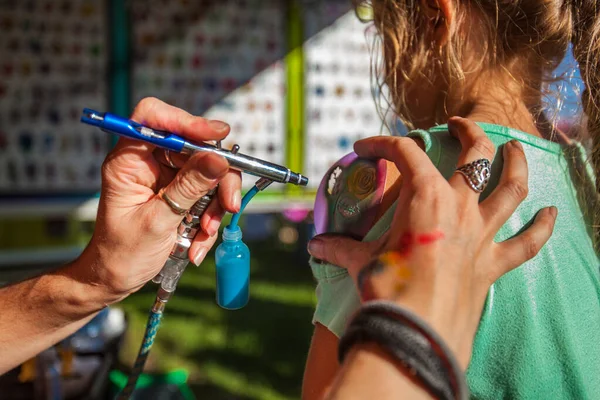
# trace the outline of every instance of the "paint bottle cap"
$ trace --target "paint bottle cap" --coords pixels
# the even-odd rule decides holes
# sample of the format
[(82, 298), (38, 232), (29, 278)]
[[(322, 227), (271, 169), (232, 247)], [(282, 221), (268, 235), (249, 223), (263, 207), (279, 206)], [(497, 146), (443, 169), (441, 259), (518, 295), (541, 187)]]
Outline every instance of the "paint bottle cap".
[(228, 226), (224, 228), (222, 238), (223, 236), (223, 240), (228, 241), (237, 241), (241, 239), (242, 237), (242, 232), (238, 225), (234, 226), (235, 227)]

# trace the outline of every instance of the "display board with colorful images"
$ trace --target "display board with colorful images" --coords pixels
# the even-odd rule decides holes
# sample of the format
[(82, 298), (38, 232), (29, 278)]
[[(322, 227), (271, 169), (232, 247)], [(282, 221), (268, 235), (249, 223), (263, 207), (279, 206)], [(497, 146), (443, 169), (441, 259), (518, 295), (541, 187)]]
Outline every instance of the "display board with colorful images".
[(338, 160), (352, 151), (354, 142), (363, 138), (380, 134), (387, 130), (377, 109), (374, 94), (378, 91), (370, 78), (371, 70), (371, 54), (374, 36), (370, 24), (366, 24), (357, 17), (349, 1), (328, 1), (306, 2), (303, 11), (303, 16), (305, 23), (305, 89), (306, 119), (304, 135), (305, 148), (311, 149), (304, 154), (306, 173), (315, 178), (311, 183), (311, 187), (317, 187), (327, 170)]
[[(285, 3), (278, 0), (235, 1), (231, 0), (184, 2), (175, 1), (149, 2), (141, 0), (132, 2), (132, 20), (134, 49), (133, 70), (133, 100), (137, 101), (146, 96), (154, 96), (197, 115), (229, 122), (232, 132), (222, 144), (226, 149), (237, 143), (242, 153), (280, 164), (285, 164), (285, 73), (283, 60), (286, 50), (285, 22), (287, 17)], [(244, 180), (244, 187), (251, 187), (255, 180), (247, 175)], [(165, 29), (155, 29), (158, 25)]]
[(106, 77), (107, 44), (106, 3), (102, 1), (79, 0), (43, 1), (6, 0), (0, 2), (0, 195), (40, 195), (62, 193), (93, 193), (100, 187), (100, 167), (110, 144), (110, 137), (96, 129), (84, 126), (78, 121), (83, 106), (101, 109), (106, 109), (108, 84)]
[[(350, 151), (356, 139), (381, 133), (382, 123), (373, 102), (370, 79), (370, 57), (365, 25), (358, 20), (349, 2), (337, 0), (299, 1), (293, 10), (288, 2), (273, 0), (202, 0), (196, 1), (134, 0), (121, 4), (122, 12), (129, 15), (130, 47), (130, 107), (144, 97), (154, 96), (197, 115), (228, 122), (233, 130), (223, 144), (226, 149), (238, 143), (241, 152), (279, 164), (290, 165), (290, 154), (301, 160), (291, 167), (310, 177), (309, 200), (329, 166)], [(109, 111), (110, 71), (107, 66), (113, 50), (108, 42), (115, 27), (108, 23), (108, 2), (87, 0), (31, 1), (13, 1), (0, 2), (0, 115), (0, 193), (30, 195), (93, 193), (99, 189), (101, 164), (113, 138), (97, 129), (79, 123), (82, 107)], [(299, 145), (289, 141), (290, 115), (296, 110), (303, 116)], [(299, 48), (300, 53), (301, 74), (289, 74), (290, 54)], [(302, 35), (299, 47), (290, 39), (290, 27), (299, 24)], [(293, 86), (301, 93), (300, 99), (289, 101), (288, 93)], [(243, 186), (250, 187), (255, 179), (247, 175)], [(268, 192), (275, 192), (284, 186), (273, 186)]]
[[(314, 190), (331, 164), (352, 149), (352, 144), (356, 139), (378, 133), (382, 127), (371, 96), (369, 51), (364, 34), (365, 26), (357, 19), (348, 1), (302, 1), (296, 13), (290, 11), (290, 3), (273, 0), (237, 1), (233, 0), (188, 2), (166, 1), (149, 3), (141, 0), (133, 2), (132, 21), (135, 54), (133, 62), (133, 97), (135, 101), (147, 96), (155, 96), (198, 115), (229, 122), (232, 128), (231, 134), (223, 144), (228, 149), (236, 142), (244, 153), (288, 166), (289, 154), (301, 152), (302, 173), (310, 177), (310, 188)], [(289, 62), (288, 54), (293, 50), (288, 28), (292, 18), (298, 20), (304, 33), (304, 72), (299, 81), (291, 81), (286, 69)], [(302, 113), (305, 117), (303, 146), (294, 147), (287, 139), (291, 107), (303, 108)], [(302, 101), (286, 103), (286, 94), (292, 85), (301, 85)], [(255, 179), (245, 176), (244, 187), (250, 187)], [(157, 30), (157, 26), (169, 28)]]

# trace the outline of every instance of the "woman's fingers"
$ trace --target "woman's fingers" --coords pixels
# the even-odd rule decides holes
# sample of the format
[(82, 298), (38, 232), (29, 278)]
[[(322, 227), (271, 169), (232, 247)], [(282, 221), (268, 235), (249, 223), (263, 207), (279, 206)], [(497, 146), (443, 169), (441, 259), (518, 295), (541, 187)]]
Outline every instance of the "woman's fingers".
[[(223, 217), (225, 212), (218, 198), (213, 198), (213, 199), (203, 214), (200, 221), (200, 226), (203, 232), (207, 233), (210, 236), (215, 235), (218, 231)], [(218, 192), (222, 189), (219, 187)]]
[(198, 266), (200, 265), (205, 258), (208, 252), (213, 246), (218, 238), (217, 233), (211, 236), (204, 232), (199, 231), (190, 247), (188, 254), (191, 262)]
[(157, 223), (164, 223), (166, 227), (175, 226), (180, 222), (183, 217), (177, 214), (164, 198), (170, 199), (179, 207), (186, 210), (190, 209), (196, 201), (217, 185), (222, 178), (226, 175), (229, 165), (223, 157), (210, 153), (201, 153), (192, 155), (189, 160), (170, 183), (164, 188), (163, 197), (155, 196), (149, 203), (155, 217), (159, 217)]
[(221, 181), (219, 185), (218, 194), (218, 198), (220, 203), (225, 210), (231, 213), (236, 213), (240, 210), (241, 202), (241, 187), (242, 181), (241, 172), (231, 169), (229, 171)]
[(382, 158), (395, 163), (398, 169), (404, 178), (404, 182), (410, 182), (412, 179), (426, 176), (431, 177), (442, 177), (426, 154), (413, 139), (409, 138), (391, 137), (380, 136), (361, 140), (355, 143), (354, 147), (355, 151), (360, 157), (371, 158)]
[(355, 281), (359, 271), (375, 257), (381, 247), (381, 242), (361, 242), (341, 235), (329, 234), (323, 234), (317, 236), (310, 241), (308, 245), (308, 252), (315, 258), (330, 264), (346, 268)]
[(155, 158), (163, 165), (173, 169), (178, 169), (182, 168), (189, 159), (190, 155), (183, 154), (174, 152), (160, 148), (156, 148), (153, 152)]
[(194, 239), (190, 251), (190, 260), (197, 265), (203, 260), (206, 253), (215, 242), (208, 239), (217, 238), (220, 225), (226, 209), (233, 213), (238, 212), (240, 207), (241, 174), (237, 171), (230, 170), (220, 182), (216, 197), (211, 202), (201, 217), (200, 224), (201, 230)]
[(168, 131), (185, 137), (194, 141), (220, 140), (226, 137), (230, 130), (229, 125), (221, 121), (206, 120), (200, 117), (194, 116), (183, 110), (163, 102), (155, 98), (148, 97), (141, 100), (137, 105), (130, 119), (156, 129)]
[[(495, 153), (495, 147), (492, 142), (478, 125), (470, 120), (458, 117), (449, 118), (448, 124), (449, 132), (454, 136), (458, 138), (461, 143), (462, 149), (457, 162), (457, 168), (481, 159), (493, 160)], [(466, 180), (467, 178), (462, 174), (457, 172), (449, 179), (450, 185), (463, 195), (475, 199), (479, 199), (479, 193), (475, 192)]]
[(536, 216), (532, 225), (526, 231), (515, 237), (496, 245), (496, 260), (498, 260), (500, 269), (497, 273), (497, 276), (492, 276), (492, 283), (501, 276), (526, 262), (536, 256), (552, 235), (558, 211), (555, 207), (550, 207), (541, 210)]
[[(230, 127), (225, 122), (208, 120), (203, 118), (194, 116), (180, 108), (174, 107), (153, 97), (148, 97), (141, 100), (134, 109), (130, 119), (155, 129), (176, 133), (193, 141), (220, 140), (226, 137), (229, 133)], [(155, 145), (142, 141), (121, 137), (115, 146), (111, 153), (120, 153), (125, 162), (129, 159), (144, 159), (157, 149)], [(181, 155), (171, 154), (175, 165), (184, 160)], [(163, 164), (168, 165), (163, 155), (157, 155), (157, 160)], [(125, 155), (121, 150), (128, 150)]]
[[(220, 181), (218, 193), (218, 200), (224, 209), (232, 213), (236, 213), (240, 210), (241, 202), (241, 172), (230, 169), (222, 180)], [(170, 164), (173, 163), (176, 168), (181, 168), (186, 163), (190, 156), (176, 153), (170, 153), (162, 149), (154, 149), (154, 156), (166, 169), (162, 169), (162, 174), (166, 175), (167, 180), (163, 180), (169, 182), (174, 178), (175, 172), (171, 173), (170, 171), (178, 171)]]
[(474, 122), (468, 119), (457, 117), (451, 117), (448, 122), (449, 132), (461, 142), (462, 150), (458, 159), (458, 166), (460, 166), (482, 158), (493, 160), (496, 150), (492, 141), (488, 138), (483, 129)]
[(514, 140), (507, 143), (503, 146), (504, 165), (498, 186), (494, 190), (480, 205), (480, 209), (489, 231), (493, 236), (508, 219), (525, 199), (528, 193), (528, 164), (521, 144), (518, 141)]
[[(193, 141), (221, 140), (227, 136), (230, 130), (229, 124), (219, 121), (207, 120), (203, 118), (192, 115), (183, 110), (163, 102), (155, 98), (143, 98), (137, 105), (134, 110), (131, 117), (132, 120), (158, 130), (162, 130), (178, 134)], [(119, 149), (132, 147), (136, 149), (138, 153), (143, 150), (144, 155), (151, 153), (157, 148), (152, 144), (132, 139), (121, 137), (115, 147), (115, 149)]]

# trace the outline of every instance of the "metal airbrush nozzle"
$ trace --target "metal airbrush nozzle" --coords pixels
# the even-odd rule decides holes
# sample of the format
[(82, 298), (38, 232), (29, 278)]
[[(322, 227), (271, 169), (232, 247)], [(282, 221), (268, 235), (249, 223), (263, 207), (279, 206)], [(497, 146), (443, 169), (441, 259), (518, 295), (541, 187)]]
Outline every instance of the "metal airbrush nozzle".
[(308, 178), (300, 174), (297, 174), (292, 172), (290, 176), (290, 183), (295, 183), (296, 185), (303, 186), (307, 186), (308, 182)]
[(308, 178), (300, 174), (296, 173), (285, 167), (243, 154), (238, 152), (239, 146), (233, 146), (232, 150), (221, 149), (215, 146), (204, 143), (196, 143), (186, 142), (183, 147), (182, 152), (189, 154), (197, 152), (211, 152), (219, 155), (225, 158), (229, 163), (231, 168), (256, 176), (266, 178), (275, 182), (284, 183), (289, 183), (305, 187), (308, 183)]

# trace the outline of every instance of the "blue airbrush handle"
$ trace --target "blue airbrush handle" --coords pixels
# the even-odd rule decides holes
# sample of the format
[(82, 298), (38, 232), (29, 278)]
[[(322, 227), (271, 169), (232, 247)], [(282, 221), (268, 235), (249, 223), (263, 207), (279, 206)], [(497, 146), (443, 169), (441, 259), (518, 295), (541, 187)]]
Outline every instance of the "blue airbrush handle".
[(227, 160), (231, 168), (276, 182), (293, 184), (301, 186), (307, 186), (308, 178), (299, 173), (293, 172), (289, 168), (247, 155), (238, 152), (239, 146), (235, 145), (229, 150), (203, 142), (192, 142), (170, 132), (157, 130), (113, 114), (99, 112), (85, 108), (80, 122), (101, 128), (103, 131), (151, 143), (161, 148), (186, 154), (192, 154), (198, 152), (205, 152), (218, 154)]
[(176, 152), (181, 152), (185, 143), (184, 139), (172, 133), (153, 129), (142, 125), (138, 123), (107, 112), (104, 113), (85, 108), (81, 118), (81, 122), (101, 128), (105, 132), (111, 133), (126, 137), (151, 143), (159, 147)]

